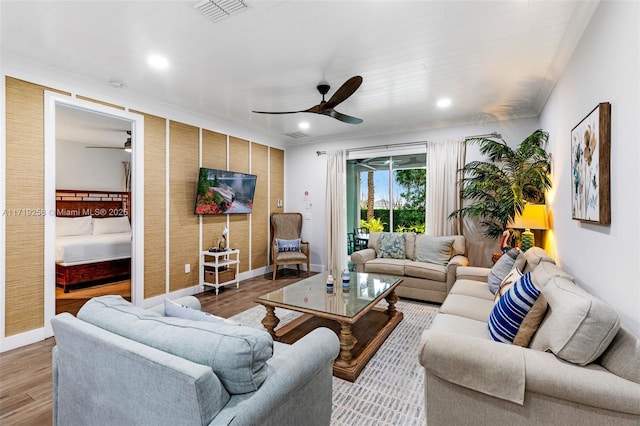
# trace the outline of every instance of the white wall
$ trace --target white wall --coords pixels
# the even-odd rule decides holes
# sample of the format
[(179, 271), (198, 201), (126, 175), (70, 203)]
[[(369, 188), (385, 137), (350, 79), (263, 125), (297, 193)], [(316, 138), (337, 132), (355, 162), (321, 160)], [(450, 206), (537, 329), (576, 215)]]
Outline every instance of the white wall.
[[(638, 209), (640, 194), (638, 124), (640, 117), (640, 2), (601, 2), (541, 115), (541, 126), (550, 132), (550, 144), (554, 160), (554, 189), (550, 195), (554, 231), (548, 247), (561, 266), (575, 277), (580, 285), (615, 307), (620, 312), (622, 323), (640, 336), (640, 228)], [(611, 225), (594, 225), (571, 220), (570, 130), (601, 102), (611, 102)]]
[[(488, 133), (495, 131), (502, 134), (503, 139), (511, 146), (516, 146), (527, 136), (540, 127), (538, 118), (486, 123), (481, 125), (433, 129), (426, 131), (401, 134), (377, 136), (363, 139), (334, 141), (303, 145), (288, 146), (285, 151), (285, 210), (289, 212), (298, 211), (312, 218), (304, 220), (302, 231), (303, 239), (310, 242), (311, 252), (311, 263), (316, 270), (324, 269), (325, 261), (325, 215), (326, 155), (317, 156), (316, 151), (321, 151), (422, 141), (456, 138)], [(467, 151), (467, 162), (482, 158), (476, 145), (469, 145)], [(305, 202), (305, 191), (309, 192), (310, 207)], [(493, 250), (489, 250), (485, 257), (489, 261)], [(386, 154), (392, 154), (394, 150), (386, 150)], [(495, 241), (496, 249), (500, 241)]]
[(56, 140), (56, 189), (84, 189), (114, 191), (123, 191), (124, 168), (122, 162), (131, 162), (131, 154), (124, 150), (116, 149), (107, 149), (85, 148), (89, 145), (61, 140)]

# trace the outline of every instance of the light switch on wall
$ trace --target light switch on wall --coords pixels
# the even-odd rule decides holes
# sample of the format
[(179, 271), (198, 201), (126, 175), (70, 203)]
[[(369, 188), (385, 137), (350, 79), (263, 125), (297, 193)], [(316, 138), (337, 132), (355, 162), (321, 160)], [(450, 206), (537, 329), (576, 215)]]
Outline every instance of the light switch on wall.
[(185, 264), (185, 273), (190, 273), (190, 264)]

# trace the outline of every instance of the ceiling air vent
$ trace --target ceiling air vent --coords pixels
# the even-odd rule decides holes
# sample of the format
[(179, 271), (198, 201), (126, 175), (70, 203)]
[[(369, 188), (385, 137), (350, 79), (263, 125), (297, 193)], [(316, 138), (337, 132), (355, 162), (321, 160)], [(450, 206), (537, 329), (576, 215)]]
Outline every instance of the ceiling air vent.
[(299, 138), (308, 137), (309, 135), (304, 133), (300, 131), (293, 131), (295, 132), (285, 133), (285, 136), (288, 136), (292, 138)]
[(243, 0), (206, 0), (202, 1), (191, 2), (192, 7), (212, 22), (217, 22), (231, 15), (238, 13), (247, 8), (247, 6)]

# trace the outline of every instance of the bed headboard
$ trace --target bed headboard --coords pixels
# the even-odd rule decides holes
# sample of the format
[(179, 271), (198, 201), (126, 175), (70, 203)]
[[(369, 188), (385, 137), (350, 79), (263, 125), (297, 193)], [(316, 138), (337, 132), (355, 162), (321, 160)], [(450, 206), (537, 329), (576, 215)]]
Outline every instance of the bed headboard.
[(130, 218), (131, 209), (130, 198), (131, 192), (109, 191), (79, 190), (56, 189), (56, 216), (61, 217), (70, 217), (91, 216), (96, 218), (126, 216)]

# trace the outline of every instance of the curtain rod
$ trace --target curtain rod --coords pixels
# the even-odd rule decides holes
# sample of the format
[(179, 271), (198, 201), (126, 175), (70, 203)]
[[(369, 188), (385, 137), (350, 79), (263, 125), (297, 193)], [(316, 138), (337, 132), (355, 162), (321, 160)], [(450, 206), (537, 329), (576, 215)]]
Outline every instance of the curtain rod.
[[(346, 153), (378, 149), (382, 148), (387, 149), (397, 147), (404, 147), (408, 146), (421, 145), (426, 143), (426, 141), (419, 141), (415, 142), (410, 142), (394, 144), (381, 145), (364, 147), (347, 149)], [(495, 132), (490, 133), (477, 135), (467, 136), (463, 139), (486, 138), (502, 138), (502, 135), (494, 131)], [(326, 151), (316, 151), (317, 156), (324, 155), (326, 154)]]

